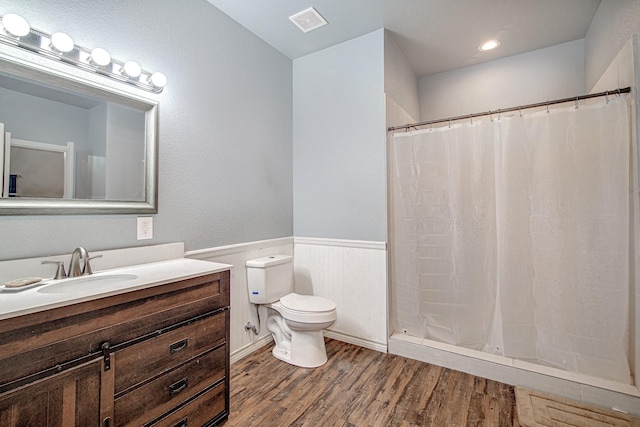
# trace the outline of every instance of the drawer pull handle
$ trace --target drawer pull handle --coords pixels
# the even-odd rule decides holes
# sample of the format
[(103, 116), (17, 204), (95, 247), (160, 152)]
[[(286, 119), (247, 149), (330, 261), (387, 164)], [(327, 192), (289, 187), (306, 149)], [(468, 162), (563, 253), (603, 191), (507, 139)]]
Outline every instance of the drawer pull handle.
[(169, 390), (170, 396), (173, 396), (179, 393), (185, 389), (188, 385), (188, 377), (187, 379), (186, 377), (181, 380), (173, 384), (169, 385)]
[(185, 418), (181, 420), (172, 427), (187, 427), (188, 425), (187, 421), (188, 421), (187, 417), (185, 417)]
[(178, 352), (188, 347), (188, 339), (186, 338), (182, 340), (172, 344), (169, 346), (169, 350), (170, 354), (173, 354)]

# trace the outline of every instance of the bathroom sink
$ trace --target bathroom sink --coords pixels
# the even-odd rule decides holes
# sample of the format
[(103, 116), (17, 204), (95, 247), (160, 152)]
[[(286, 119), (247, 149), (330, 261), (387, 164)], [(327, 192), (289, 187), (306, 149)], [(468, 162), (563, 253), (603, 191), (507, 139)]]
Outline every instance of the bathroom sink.
[(65, 279), (48, 284), (38, 289), (39, 293), (57, 294), (77, 292), (81, 290), (86, 290), (97, 291), (120, 283), (138, 279), (138, 276), (134, 274), (105, 274), (103, 275), (94, 275)]

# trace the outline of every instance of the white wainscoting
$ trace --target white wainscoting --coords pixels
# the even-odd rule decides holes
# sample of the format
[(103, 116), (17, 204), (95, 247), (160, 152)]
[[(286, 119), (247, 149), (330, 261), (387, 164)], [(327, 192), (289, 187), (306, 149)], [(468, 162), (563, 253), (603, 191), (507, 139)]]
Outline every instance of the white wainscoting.
[(386, 242), (376, 242), (294, 237), (294, 265), (295, 289), (297, 293), (315, 295), (325, 297), (335, 302), (337, 306), (337, 322), (325, 332), (325, 336), (383, 352), (387, 352), (387, 269)]
[(259, 335), (244, 330), (244, 325), (249, 321), (257, 326), (258, 322), (255, 306), (249, 303), (247, 291), (245, 262), (250, 259), (275, 254), (294, 255), (295, 292), (327, 297), (337, 304), (338, 321), (324, 334), (328, 337), (383, 352), (387, 352), (387, 291), (386, 244), (379, 242), (300, 238), (282, 238), (186, 252), (185, 257), (234, 265), (231, 271), (231, 309), (230, 340), (231, 362), (233, 363), (273, 340), (266, 328), (266, 307), (260, 310), (261, 322)]
[(230, 342), (231, 364), (273, 340), (266, 328), (266, 308), (262, 308), (260, 313), (262, 322), (258, 337), (251, 331), (245, 331), (244, 326), (248, 321), (257, 326), (258, 322), (255, 306), (249, 302), (247, 288), (245, 262), (250, 259), (275, 254), (293, 255), (293, 236), (279, 239), (266, 240), (186, 252), (185, 257), (234, 265), (231, 271), (231, 281), (230, 298), (231, 305)]

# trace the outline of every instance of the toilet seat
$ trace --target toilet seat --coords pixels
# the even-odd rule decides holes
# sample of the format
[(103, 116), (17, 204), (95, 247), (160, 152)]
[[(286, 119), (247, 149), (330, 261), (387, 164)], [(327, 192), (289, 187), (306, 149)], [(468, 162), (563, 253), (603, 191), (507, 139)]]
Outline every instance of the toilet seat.
[(306, 312), (313, 312), (315, 313), (335, 310), (336, 306), (334, 302), (326, 298), (318, 296), (302, 295), (294, 293), (291, 293), (284, 296), (280, 299), (282, 306), (293, 311)]
[(336, 306), (334, 302), (325, 298), (317, 296), (300, 295), (295, 293), (291, 293), (282, 297), (279, 302), (279, 311), (284, 319), (290, 320), (303, 323), (321, 323), (334, 321), (337, 317)]

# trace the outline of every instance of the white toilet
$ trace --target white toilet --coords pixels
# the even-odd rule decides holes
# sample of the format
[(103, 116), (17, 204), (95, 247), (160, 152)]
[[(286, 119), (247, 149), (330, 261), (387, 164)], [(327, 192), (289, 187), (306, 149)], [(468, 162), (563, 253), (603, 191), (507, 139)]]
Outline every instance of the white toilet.
[(322, 330), (332, 325), (337, 317), (336, 306), (334, 302), (323, 297), (302, 295), (292, 293), (293, 285), (293, 258), (288, 255), (273, 255), (246, 261), (247, 279), (250, 303), (268, 307), (267, 327), (274, 337), (275, 346), (272, 352), (276, 358), (297, 366), (311, 368), (323, 365), (327, 360), (326, 352)]

